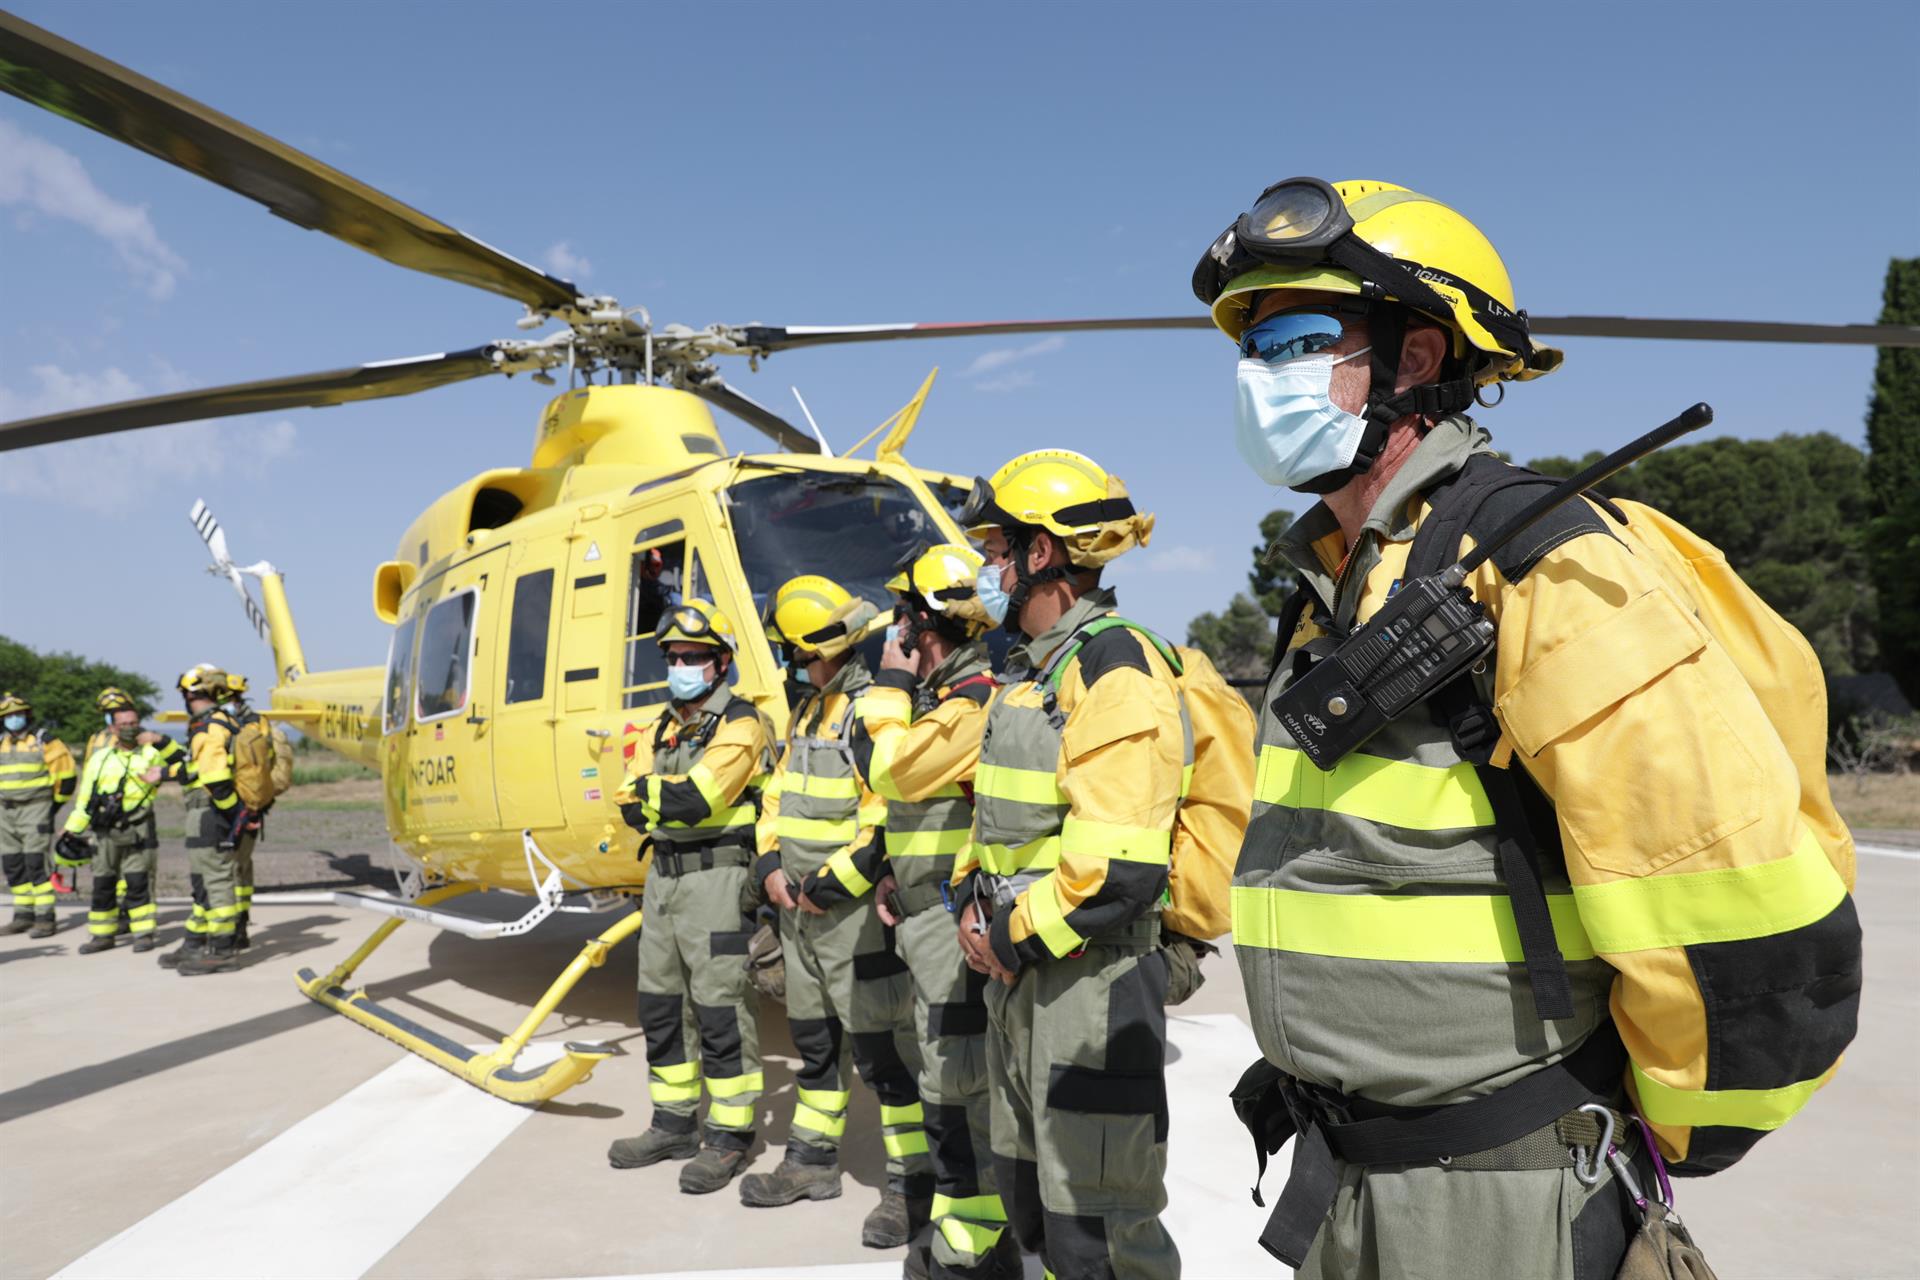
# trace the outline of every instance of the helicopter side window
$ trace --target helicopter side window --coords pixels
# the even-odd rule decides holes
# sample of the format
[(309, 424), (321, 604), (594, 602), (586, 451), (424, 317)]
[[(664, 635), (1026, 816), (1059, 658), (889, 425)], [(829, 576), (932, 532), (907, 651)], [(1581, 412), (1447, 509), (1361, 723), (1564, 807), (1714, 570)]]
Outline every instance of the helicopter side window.
[(678, 540), (635, 551), (632, 556), (626, 631), (626, 655), (623, 685), (623, 707), (645, 705), (666, 700), (666, 666), (653, 637), (668, 610), (681, 601), (686, 553), (686, 541)]
[(551, 568), (521, 575), (515, 583), (510, 621), (504, 700), (508, 704), (538, 700), (544, 697), (548, 655), (548, 638), (555, 573)]
[(465, 709), (468, 699), (472, 644), (473, 619), (476, 605), (476, 592), (470, 588), (437, 603), (425, 617), (416, 667), (416, 721), (421, 722), (442, 718)]
[(406, 726), (409, 709), (408, 698), (411, 681), (413, 660), (413, 644), (418, 615), (409, 617), (395, 628), (390, 644), (384, 708), (384, 733), (393, 734)]

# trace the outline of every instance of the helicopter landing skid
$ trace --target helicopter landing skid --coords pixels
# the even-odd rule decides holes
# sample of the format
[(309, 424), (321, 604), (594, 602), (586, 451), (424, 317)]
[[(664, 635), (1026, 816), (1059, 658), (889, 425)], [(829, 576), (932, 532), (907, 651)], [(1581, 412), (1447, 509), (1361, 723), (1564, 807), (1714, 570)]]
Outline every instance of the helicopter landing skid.
[(356, 968), (409, 917), (432, 924), (445, 914), (422, 910), (438, 902), (485, 887), (475, 882), (460, 882), (424, 890), (410, 905), (408, 914), (394, 913), (347, 959), (323, 976), (302, 968), (296, 982), (304, 995), (497, 1097), (513, 1103), (538, 1105), (590, 1077), (594, 1066), (617, 1051), (604, 1043), (566, 1042), (563, 1056), (537, 1071), (516, 1071), (513, 1064), (532, 1036), (588, 969), (601, 967), (610, 949), (639, 930), (642, 918), (640, 910), (622, 917), (586, 944), (518, 1026), (491, 1051), (479, 1053), (373, 1001), (364, 990), (348, 991), (347, 984)]

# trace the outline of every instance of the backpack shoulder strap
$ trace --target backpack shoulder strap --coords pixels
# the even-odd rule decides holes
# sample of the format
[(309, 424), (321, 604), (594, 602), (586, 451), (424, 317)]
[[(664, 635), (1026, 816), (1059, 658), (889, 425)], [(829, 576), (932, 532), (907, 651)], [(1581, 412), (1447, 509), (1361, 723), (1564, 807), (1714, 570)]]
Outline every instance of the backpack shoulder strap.
[[(1493, 532), (1559, 480), (1504, 461), (1491, 454), (1475, 454), (1460, 471), (1426, 491), (1430, 508), (1410, 548), (1405, 574), (1409, 579), (1436, 573), (1459, 557), (1462, 538), (1470, 534), (1478, 540)], [(1611, 532), (1590, 506), (1576, 498), (1544, 516), (1493, 555), (1493, 563), (1510, 583), (1519, 582), (1548, 551), (1579, 536)], [(1625, 515), (1607, 499), (1594, 498), (1618, 523), (1625, 524)]]
[(1137, 633), (1151, 643), (1171, 668), (1177, 678), (1184, 674), (1184, 664), (1173, 646), (1156, 633), (1142, 625), (1118, 615), (1107, 615), (1091, 621), (1079, 629), (1065, 642), (1039, 677), (1038, 682), (1049, 689), (1056, 689), (1068, 666), (1077, 659), (1090, 642), (1102, 634), (1121, 628)]

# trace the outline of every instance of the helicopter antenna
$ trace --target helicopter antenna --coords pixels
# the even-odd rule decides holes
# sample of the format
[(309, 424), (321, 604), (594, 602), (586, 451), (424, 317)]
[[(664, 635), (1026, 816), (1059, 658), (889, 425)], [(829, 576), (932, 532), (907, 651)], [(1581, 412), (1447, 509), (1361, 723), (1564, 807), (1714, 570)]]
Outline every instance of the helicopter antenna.
[(796, 386), (791, 386), (791, 390), (796, 399), (809, 426), (821, 446), (823, 456), (831, 457), (835, 455), (810, 411), (803, 397)]

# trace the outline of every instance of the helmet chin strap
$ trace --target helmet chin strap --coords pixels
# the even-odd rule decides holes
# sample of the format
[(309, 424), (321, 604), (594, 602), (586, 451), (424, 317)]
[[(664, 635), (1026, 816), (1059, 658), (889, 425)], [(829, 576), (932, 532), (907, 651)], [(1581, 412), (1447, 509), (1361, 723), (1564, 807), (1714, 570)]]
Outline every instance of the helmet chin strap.
[(1356, 477), (1369, 472), (1383, 451), (1393, 424), (1411, 413), (1435, 418), (1463, 410), (1473, 402), (1475, 389), (1471, 376), (1395, 391), (1399, 377), (1408, 317), (1405, 308), (1392, 304), (1374, 304), (1368, 311), (1368, 330), (1372, 345), (1370, 356), (1371, 381), (1367, 401), (1361, 413), (1367, 423), (1350, 464), (1291, 488), (1320, 496), (1341, 489)]
[(1008, 535), (1009, 548), (1016, 572), (1016, 587), (1009, 593), (1007, 614), (1002, 627), (1009, 633), (1018, 636), (1027, 634), (1019, 628), (1019, 619), (1034, 587), (1053, 581), (1064, 580), (1072, 575), (1064, 566), (1056, 565), (1031, 574), (1026, 567), (1033, 536), (1033, 532), (1024, 532), (1018, 536)]

